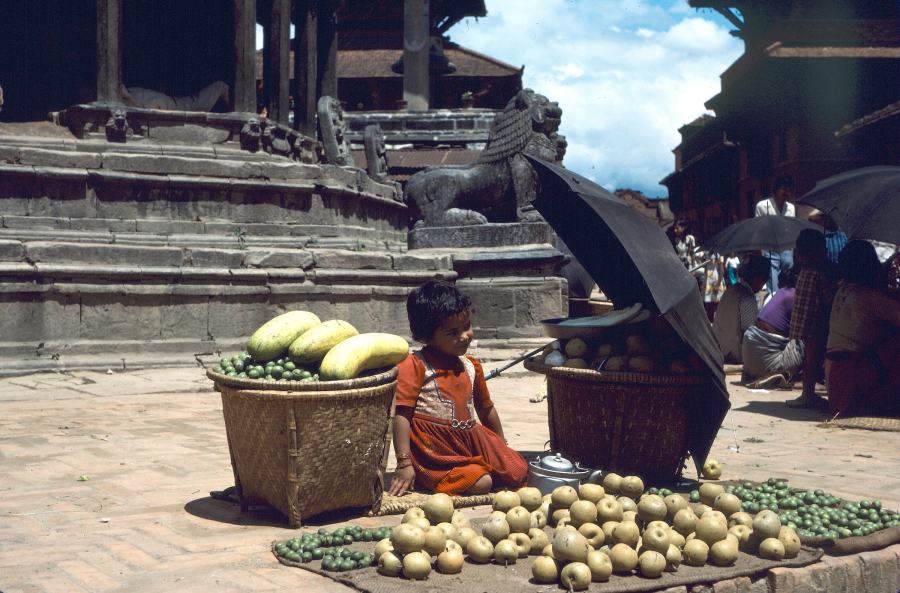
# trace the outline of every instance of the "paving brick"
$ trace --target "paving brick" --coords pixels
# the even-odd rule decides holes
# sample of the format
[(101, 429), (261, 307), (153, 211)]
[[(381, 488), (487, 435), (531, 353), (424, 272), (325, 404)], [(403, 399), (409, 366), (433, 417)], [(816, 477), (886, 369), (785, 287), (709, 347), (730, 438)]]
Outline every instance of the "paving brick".
[(737, 593), (737, 583), (733, 580), (725, 580), (713, 584), (711, 592), (714, 593)]
[(794, 589), (794, 569), (777, 567), (769, 570), (767, 575), (770, 591), (773, 593), (793, 593)]

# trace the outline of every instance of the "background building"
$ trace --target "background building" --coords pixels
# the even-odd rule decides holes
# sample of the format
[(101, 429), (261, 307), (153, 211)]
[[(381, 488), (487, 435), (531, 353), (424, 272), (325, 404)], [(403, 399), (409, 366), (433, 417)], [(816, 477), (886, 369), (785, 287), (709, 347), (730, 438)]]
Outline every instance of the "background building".
[(704, 104), (715, 116), (705, 115), (681, 128), (682, 142), (675, 150), (675, 171), (660, 182), (669, 189), (670, 207), (677, 217), (687, 219), (698, 236), (706, 237), (734, 221), (752, 216), (755, 203), (771, 195), (774, 179), (781, 173), (790, 173), (797, 182), (795, 196), (804, 194), (823, 178), (860, 166), (897, 163), (896, 132), (900, 81), (896, 75), (900, 62), (900, 10), (893, 0), (826, 0), (815, 2), (800, 0), (689, 0), (693, 8), (711, 8), (725, 15), (737, 28), (733, 33), (745, 41), (745, 53), (721, 75), (721, 92)]

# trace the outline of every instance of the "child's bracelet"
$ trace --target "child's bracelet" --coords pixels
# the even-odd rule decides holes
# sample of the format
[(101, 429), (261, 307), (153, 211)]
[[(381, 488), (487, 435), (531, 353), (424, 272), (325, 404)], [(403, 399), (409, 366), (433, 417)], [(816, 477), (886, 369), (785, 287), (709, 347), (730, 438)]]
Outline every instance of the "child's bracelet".
[(396, 467), (396, 469), (404, 469), (404, 468), (412, 466), (412, 462), (411, 461), (407, 461), (409, 462), (402, 464), (398, 464)]
[(395, 456), (398, 461), (404, 460), (411, 459), (411, 455), (410, 453), (407, 453), (403, 454), (398, 454)]

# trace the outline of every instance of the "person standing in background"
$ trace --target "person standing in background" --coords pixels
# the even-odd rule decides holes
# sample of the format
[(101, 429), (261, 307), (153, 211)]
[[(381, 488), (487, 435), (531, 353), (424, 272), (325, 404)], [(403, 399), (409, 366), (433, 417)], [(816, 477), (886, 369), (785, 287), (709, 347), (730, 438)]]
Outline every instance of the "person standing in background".
[(815, 229), (803, 229), (797, 237), (795, 254), (801, 270), (797, 279), (788, 337), (804, 343), (804, 359), (802, 365), (802, 392), (799, 397), (786, 402), (788, 407), (827, 411), (828, 402), (815, 391), (817, 382), (824, 379), (823, 369), (825, 358), (831, 309), (839, 278), (836, 265), (828, 261), (824, 234)]
[(840, 231), (837, 224), (833, 218), (818, 210), (813, 210), (809, 216), (809, 220), (823, 227), (826, 240), (826, 245), (828, 253), (828, 260), (834, 264), (838, 264), (838, 255), (847, 243), (848, 239), (846, 234)]
[[(772, 197), (768, 198), (757, 203), (754, 216), (779, 215), (796, 217), (796, 207), (788, 201), (792, 198), (795, 184), (791, 175), (784, 173), (776, 178), (774, 185)], [(771, 261), (771, 272), (767, 287), (769, 295), (773, 295), (778, 288), (778, 276), (781, 270), (790, 268), (793, 264), (793, 254), (791, 250), (786, 250), (781, 252), (771, 251), (762, 252)]]

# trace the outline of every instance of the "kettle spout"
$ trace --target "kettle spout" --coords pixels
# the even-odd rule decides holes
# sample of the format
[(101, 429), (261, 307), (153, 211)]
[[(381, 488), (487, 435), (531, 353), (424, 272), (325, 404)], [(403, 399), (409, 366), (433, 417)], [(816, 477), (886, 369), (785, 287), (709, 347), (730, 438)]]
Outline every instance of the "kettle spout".
[(600, 484), (602, 477), (602, 470), (596, 470), (589, 475), (585, 482), (587, 483)]

